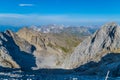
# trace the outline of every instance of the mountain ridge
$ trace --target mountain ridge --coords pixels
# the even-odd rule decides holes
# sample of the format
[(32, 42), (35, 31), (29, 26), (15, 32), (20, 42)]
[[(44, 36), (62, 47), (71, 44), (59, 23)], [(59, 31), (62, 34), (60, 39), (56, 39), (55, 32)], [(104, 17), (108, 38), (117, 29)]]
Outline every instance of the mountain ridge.
[(97, 31), (91, 36), (86, 39), (81, 43), (77, 47), (71, 55), (69, 60), (71, 60), (68, 63), (70, 68), (74, 68), (79, 67), (79, 66), (84, 64), (88, 62), (93, 60), (94, 61), (98, 61), (102, 58), (101, 57), (105, 56), (105, 53), (114, 52), (119, 52), (120, 44), (120, 28), (117, 24), (113, 23), (108, 23), (110, 24), (103, 25), (102, 28)]

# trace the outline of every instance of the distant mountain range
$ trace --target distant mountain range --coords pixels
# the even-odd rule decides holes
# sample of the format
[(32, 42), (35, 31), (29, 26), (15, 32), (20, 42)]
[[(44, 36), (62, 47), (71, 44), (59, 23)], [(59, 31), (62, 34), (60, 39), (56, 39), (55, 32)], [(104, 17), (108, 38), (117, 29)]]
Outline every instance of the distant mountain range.
[[(36, 26), (32, 25), (34, 26), (26, 26), (27, 27), (40, 32), (45, 33), (65, 33), (80, 37), (83, 36), (88, 36), (92, 34), (98, 29), (101, 27), (96, 25), (97, 26), (93, 25), (95, 26), (86, 26), (88, 27), (84, 26), (72, 26), (68, 25), (70, 26), (60, 25), (52, 24), (50, 25)], [(23, 25), (23, 27), (17, 26), (2, 25), (0, 25), (0, 31), (5, 32), (3, 31), (10, 30), (14, 32), (18, 32), (17, 31), (24, 27)]]
[(61, 25), (57, 25), (53, 24), (55, 25), (51, 25), (37, 26), (31, 26), (32, 29), (38, 31), (45, 33), (65, 33), (80, 37), (81, 36), (87, 36), (93, 34), (98, 28), (99, 30), (99, 26), (86, 26), (88, 27), (84, 26), (69, 26)]

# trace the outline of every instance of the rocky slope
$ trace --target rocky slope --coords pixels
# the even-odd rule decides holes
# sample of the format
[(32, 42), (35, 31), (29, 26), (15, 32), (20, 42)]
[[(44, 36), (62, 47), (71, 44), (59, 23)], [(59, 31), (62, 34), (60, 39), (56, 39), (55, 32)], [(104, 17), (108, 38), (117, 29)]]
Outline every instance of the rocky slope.
[(102, 27), (102, 28), (97, 31), (91, 36), (86, 39), (81, 43), (77, 47), (72, 54), (69, 59), (69, 61), (67, 61), (64, 63), (68, 65), (64, 65), (68, 68), (74, 68), (79, 67), (79, 66), (91, 61), (95, 61), (96, 62), (100, 61), (100, 59), (108, 53), (112, 52), (113, 53), (119, 53), (120, 51), (120, 29), (119, 25), (118, 25), (114, 23), (111, 23), (107, 24), (103, 26)]
[(36, 47), (36, 51), (33, 53), (36, 58), (36, 63), (38, 68), (62, 68), (62, 64), (67, 55), (71, 55), (70, 54), (76, 46), (80, 43), (80, 39), (77, 38), (73, 36), (64, 34), (62, 35), (63, 34), (59, 35), (61, 34), (55, 34), (41, 33), (32, 29), (24, 28), (19, 31), (17, 33), (18, 36), (23, 39), (30, 43), (30, 44), (35, 46)]
[(0, 55), (1, 53), (0, 59), (1, 63), (0, 64), (2, 67), (17, 68), (20, 68), (24, 70), (31, 69), (31, 68), (36, 66), (35, 61), (35, 59), (33, 55), (32, 54), (35, 49), (35, 47), (31, 45), (23, 39), (19, 38), (16, 34), (10, 31), (6, 31), (5, 33), (1, 32), (0, 35)]

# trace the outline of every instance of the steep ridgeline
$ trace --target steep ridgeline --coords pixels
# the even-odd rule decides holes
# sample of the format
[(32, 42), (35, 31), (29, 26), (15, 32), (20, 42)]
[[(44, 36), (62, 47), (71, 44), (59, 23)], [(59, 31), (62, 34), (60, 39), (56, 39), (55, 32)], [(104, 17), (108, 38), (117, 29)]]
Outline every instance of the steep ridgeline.
[(32, 54), (35, 49), (35, 47), (31, 45), (26, 41), (23, 39), (19, 38), (16, 34), (11, 31), (7, 30), (9, 31), (3, 32), (1, 32), (0, 35), (0, 65), (1, 67), (16, 68), (21, 68), (23, 70), (32, 69), (32, 67), (36, 67), (35, 60), (34, 56)]
[(107, 55), (107, 53), (119, 53), (120, 51), (120, 28), (117, 24), (113, 23), (108, 23), (110, 24), (103, 25), (102, 28), (97, 31), (91, 36), (86, 39), (81, 43), (77, 47), (71, 55), (68, 62), (67, 60), (64, 65), (65, 65), (66, 68), (74, 68), (79, 67), (79, 66), (89, 62), (92, 61), (98, 62), (103, 56)]

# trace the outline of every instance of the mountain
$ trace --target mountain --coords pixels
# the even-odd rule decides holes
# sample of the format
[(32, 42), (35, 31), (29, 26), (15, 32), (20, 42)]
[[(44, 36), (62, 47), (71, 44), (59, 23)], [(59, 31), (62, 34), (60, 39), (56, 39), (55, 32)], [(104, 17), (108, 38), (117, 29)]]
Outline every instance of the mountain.
[(67, 64), (66, 67), (69, 68), (76, 68), (80, 66), (85, 64), (86, 63), (91, 62), (89, 61), (99, 62), (103, 56), (107, 55), (107, 53), (119, 53), (120, 51), (120, 29), (119, 25), (118, 25), (115, 23), (108, 23), (110, 24), (103, 25), (101, 29), (97, 30), (94, 34), (86, 39), (76, 47), (74, 51), (71, 55), (68, 62), (65, 63)]
[(67, 28), (63, 28), (65, 29), (61, 31), (61, 33), (65, 33), (73, 35), (79, 37), (84, 36), (88, 36), (92, 34), (87, 27), (65, 27)]
[(70, 35), (64, 34), (57, 34), (43, 33), (36, 31), (32, 29), (26, 28), (24, 28), (20, 30), (17, 33), (17, 35), (21, 38), (25, 40), (32, 45), (35, 46), (36, 50), (33, 52), (35, 53), (33, 53), (36, 58), (36, 63), (38, 68), (60, 68), (63, 66), (61, 66), (63, 62), (67, 55), (70, 55), (74, 49), (80, 42), (81, 41), (80, 39)]
[(69, 26), (61, 25), (57, 25), (53, 24), (55, 25), (51, 25), (37, 26), (31, 26), (31, 29), (42, 32), (43, 33), (59, 33), (59, 34), (63, 33), (67, 34), (66, 33), (71, 35), (79, 37), (84, 36), (88, 36), (94, 33), (99, 27), (97, 26), (86, 26), (88, 27), (84, 26)]
[[(27, 66), (27, 65), (22, 66), (20, 61), (16, 61), (16, 58), (13, 57), (16, 56), (19, 58), (18, 54), (22, 57), (23, 61), (26, 60), (25, 63), (27, 61), (24, 55), (25, 54), (29, 55), (27, 57), (33, 59), (33, 63), (30, 59), (27, 63), (32, 63), (35, 65), (30, 65), (28, 66), (31, 70), (33, 68), (71, 68), (76, 68), (90, 61), (96, 61), (96, 62), (100, 61), (100, 59), (108, 53), (112, 51), (113, 52), (118, 52), (120, 47), (119, 42), (120, 41), (119, 34), (120, 34), (118, 25), (114, 23), (103, 25), (101, 29), (97, 30), (94, 34), (90, 36), (82, 42), (81, 43), (82, 39), (78, 38), (77, 37), (67, 33), (43, 33), (39, 31), (34, 30), (30, 28), (24, 28), (20, 29), (17, 33), (15, 33), (9, 30), (3, 33), (2, 31), (1, 36), (1, 47), (3, 47), (6, 49), (2, 49), (7, 52), (6, 54), (10, 57), (11, 61), (16, 65), (23, 69), (25, 69)], [(74, 27), (70, 27), (67, 32), (69, 32), (71, 29), (74, 30)], [(13, 67), (13, 65), (11, 65), (7, 67)], [(6, 39), (7, 42), (3, 43)], [(11, 48), (15, 50), (10, 50)], [(79, 27), (77, 30), (79, 31)], [(14, 45), (11, 47), (9, 46)], [(5, 66), (7, 65), (2, 65)], [(14, 67), (17, 68), (19, 67)], [(86, 33), (86, 30), (85, 31)], [(13, 53), (15, 54), (12, 54)]]
[(37, 31), (39, 31), (45, 33), (61, 33), (61, 32), (64, 28), (66, 26), (62, 25), (51, 24), (49, 25), (37, 26), (31, 26), (31, 28)]
[[(33, 79), (43, 79), (41, 78), (48, 79), (53, 79), (53, 77), (61, 80), (68, 79), (80, 79), (86, 80), (90, 79), (93, 80), (100, 79), (104, 79), (104, 78), (109, 70), (110, 72), (109, 76), (112, 77), (116, 77), (120, 76), (120, 27), (118, 24), (114, 23), (109, 23), (104, 25), (92, 35), (87, 38), (83, 41), (79, 38), (70, 34), (64, 33), (58, 34), (60, 33), (44, 33), (34, 30), (30, 28), (23, 28), (21, 29), (17, 32), (16, 33), (9, 30), (8, 30), (4, 32), (0, 32), (0, 70), (8, 77), (14, 74), (17, 74), (13, 76), (15, 77), (19, 75), (26, 78), (30, 77)], [(24, 71), (22, 72), (18, 71), (20, 70)], [(9, 74), (8, 73), (7, 75), (8, 71), (10, 71)]]
[(1, 32), (0, 39), (0, 54), (2, 55), (1, 58), (1, 62), (0, 66), (4, 67), (15, 68), (22, 68), (20, 69), (25, 70), (44, 68), (62, 68), (62, 64), (67, 55), (70, 55), (74, 49), (80, 42), (81, 41), (80, 39), (75, 37), (71, 35), (65, 34), (54, 34), (42, 33), (29, 28), (21, 28), (17, 33), (11, 32), (13, 31), (8, 30), (5, 32)]

